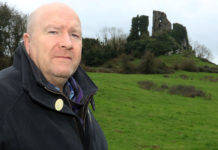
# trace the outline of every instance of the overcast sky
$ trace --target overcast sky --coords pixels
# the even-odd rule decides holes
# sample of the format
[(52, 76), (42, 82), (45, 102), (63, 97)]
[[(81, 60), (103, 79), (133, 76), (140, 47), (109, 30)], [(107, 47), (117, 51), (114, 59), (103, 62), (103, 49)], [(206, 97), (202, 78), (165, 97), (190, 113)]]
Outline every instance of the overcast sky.
[[(218, 64), (218, 9), (218, 0), (63, 0), (59, 1), (69, 5), (77, 12), (80, 17), (82, 23), (83, 33), (83, 37), (91, 37), (96, 38), (102, 28), (107, 27), (112, 27), (121, 28), (125, 34), (129, 34), (130, 29), (131, 25), (131, 19), (137, 15), (145, 15), (149, 16), (149, 31), (151, 35), (152, 22), (152, 18), (153, 10), (157, 10), (165, 12), (169, 21), (173, 24), (174, 23), (179, 23), (185, 26), (188, 32), (188, 35), (191, 41), (197, 41), (201, 44), (203, 44), (210, 49), (214, 57), (213, 62)], [(0, 2), (7, 2), (9, 5), (22, 12), (28, 14), (41, 5), (47, 3), (52, 2), (56, 2), (53, 0), (0, 0)]]

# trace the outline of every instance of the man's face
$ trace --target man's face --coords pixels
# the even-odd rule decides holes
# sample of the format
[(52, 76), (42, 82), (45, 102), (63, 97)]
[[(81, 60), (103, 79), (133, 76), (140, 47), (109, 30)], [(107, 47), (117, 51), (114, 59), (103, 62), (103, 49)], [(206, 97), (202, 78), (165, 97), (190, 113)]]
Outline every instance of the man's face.
[(48, 11), (36, 19), (32, 34), (29, 35), (29, 41), (26, 47), (27, 51), (34, 62), (41, 71), (46, 78), (58, 77), (65, 78), (69, 78), (76, 70), (80, 62), (81, 58), (82, 42), (81, 31), (81, 27), (80, 22), (77, 16), (71, 12), (63, 9), (63, 10), (52, 11)]

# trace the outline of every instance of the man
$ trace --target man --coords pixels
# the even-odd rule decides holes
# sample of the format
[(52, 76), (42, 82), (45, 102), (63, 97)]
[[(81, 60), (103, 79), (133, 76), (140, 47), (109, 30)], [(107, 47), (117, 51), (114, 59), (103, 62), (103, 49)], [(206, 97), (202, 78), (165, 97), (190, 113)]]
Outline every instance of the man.
[(81, 26), (79, 18), (75, 12), (70, 7), (60, 3), (53, 3), (42, 6), (34, 11), (29, 17), (27, 27), (27, 32), (23, 36), (24, 43), (19, 46), (16, 50), (14, 58), (13, 66), (0, 71), (0, 150), (107, 150), (107, 145), (106, 140), (100, 127), (92, 114), (88, 108), (90, 102), (94, 110), (94, 105), (93, 96), (96, 92), (97, 88), (84, 71), (78, 67), (81, 59), (82, 39)]

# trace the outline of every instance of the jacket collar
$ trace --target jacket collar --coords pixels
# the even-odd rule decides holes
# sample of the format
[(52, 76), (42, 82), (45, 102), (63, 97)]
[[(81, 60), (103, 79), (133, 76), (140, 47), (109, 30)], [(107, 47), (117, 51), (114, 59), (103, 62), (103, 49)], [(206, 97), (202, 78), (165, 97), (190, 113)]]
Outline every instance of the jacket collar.
[[(19, 70), (21, 71), (22, 81), (23, 88), (32, 96), (33, 96), (35, 100), (41, 104), (54, 108), (54, 104), (50, 104), (53, 102), (48, 101), (48, 94), (46, 94), (47, 91), (43, 88), (48, 88), (49, 90), (48, 82), (45, 78), (41, 72), (26, 52), (25, 48), (23, 43), (21, 43), (15, 51), (13, 66)], [(79, 66), (75, 73), (73, 75), (74, 78), (80, 86), (83, 91), (84, 96), (84, 100), (89, 100), (87, 99), (91, 97), (97, 92), (98, 88), (88, 76), (84, 70)], [(94, 103), (92, 99), (91, 103), (94, 110)], [(54, 91), (53, 91), (51, 88), (51, 92), (56, 92)], [(43, 96), (44, 93), (44, 98)]]

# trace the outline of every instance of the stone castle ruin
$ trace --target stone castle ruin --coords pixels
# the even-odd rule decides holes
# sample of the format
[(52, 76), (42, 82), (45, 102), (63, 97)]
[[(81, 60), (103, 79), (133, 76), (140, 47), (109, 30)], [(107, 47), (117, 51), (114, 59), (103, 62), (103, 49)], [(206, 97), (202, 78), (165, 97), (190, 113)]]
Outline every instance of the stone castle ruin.
[[(167, 15), (163, 12), (154, 10), (153, 13), (153, 18), (152, 33), (152, 37), (154, 38), (166, 33), (167, 34), (173, 38), (181, 47), (184, 50), (189, 48), (190, 46), (188, 40), (187, 32), (186, 27), (178, 23), (174, 23), (172, 26), (171, 22), (167, 19)], [(132, 22), (132, 24), (129, 37), (128, 36), (127, 41), (129, 41), (140, 40), (138, 39), (149, 37), (148, 27), (149, 23), (149, 17), (144, 15), (140, 16), (138, 15), (135, 17), (133, 17)]]
[(167, 18), (166, 14), (165, 13), (160, 11), (155, 11), (154, 9), (153, 14), (153, 20), (152, 33), (152, 37), (154, 37), (167, 32), (171, 32), (177, 42), (181, 45), (183, 49), (187, 49), (189, 48), (189, 44), (188, 39), (186, 27), (183, 26), (183, 25), (176, 23), (173, 24), (173, 28), (171, 28), (171, 23)]
[(155, 36), (165, 32), (171, 31), (171, 24), (169, 20), (167, 18), (166, 14), (163, 12), (157, 11), (153, 11), (153, 21), (152, 32), (152, 36)]

